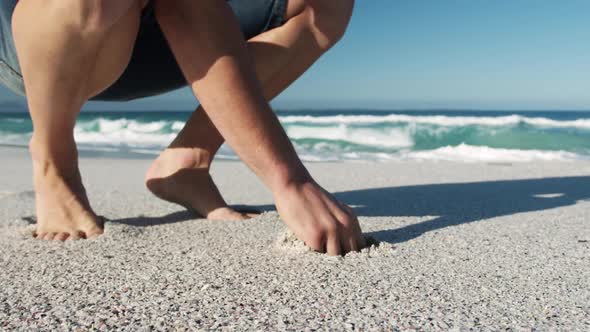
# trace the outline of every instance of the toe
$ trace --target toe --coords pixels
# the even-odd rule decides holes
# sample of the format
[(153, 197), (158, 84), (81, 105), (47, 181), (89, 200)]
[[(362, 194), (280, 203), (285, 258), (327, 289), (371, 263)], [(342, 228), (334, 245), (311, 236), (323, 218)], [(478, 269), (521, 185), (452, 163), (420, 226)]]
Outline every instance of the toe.
[(69, 233), (61, 232), (63, 233), (58, 233), (54, 238), (54, 240), (58, 241), (62, 241), (62, 242), (68, 239), (70, 235)]
[(47, 234), (48, 233), (43, 232), (39, 233), (35, 232), (35, 238), (38, 239), (42, 240)]
[(43, 238), (43, 240), (50, 241), (52, 241), (55, 237), (58, 234), (54, 232), (50, 232), (52, 233), (47, 233)]
[(84, 239), (85, 237), (85, 233), (81, 231), (75, 231), (71, 233), (70, 234), (69, 239), (72, 240), (77, 240)]
[(95, 231), (86, 233), (85, 238), (91, 240), (98, 238), (99, 236), (103, 234), (102, 230), (100, 231)]
[[(95, 239), (104, 233), (104, 229), (102, 227), (98, 226), (99, 227), (93, 227), (84, 231), (85, 237), (83, 238), (90, 239)], [(104, 223), (101, 224), (104, 225)]]

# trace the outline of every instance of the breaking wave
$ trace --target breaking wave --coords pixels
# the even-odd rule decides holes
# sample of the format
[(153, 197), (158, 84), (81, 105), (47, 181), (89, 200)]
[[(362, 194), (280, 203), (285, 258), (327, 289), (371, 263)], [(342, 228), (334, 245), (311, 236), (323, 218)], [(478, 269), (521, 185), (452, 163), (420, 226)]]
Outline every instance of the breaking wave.
[[(315, 112), (311, 114), (280, 114), (279, 119), (303, 159), (309, 161), (372, 160), (447, 160), (468, 162), (573, 160), (586, 159), (590, 156), (590, 118), (561, 118), (558, 111), (554, 117), (526, 116), (521, 114), (485, 115), (458, 115), (440, 114), (420, 115), (391, 113), (381, 114), (334, 114), (322, 115)], [(122, 113), (86, 113), (78, 120), (74, 134), (81, 150), (151, 154), (157, 154), (171, 142), (184, 126), (188, 114), (159, 112), (154, 114)], [(26, 145), (32, 133), (32, 124), (27, 116), (13, 114), (0, 114), (0, 144)], [(219, 154), (219, 158), (232, 159), (238, 158), (229, 147), (223, 146)]]

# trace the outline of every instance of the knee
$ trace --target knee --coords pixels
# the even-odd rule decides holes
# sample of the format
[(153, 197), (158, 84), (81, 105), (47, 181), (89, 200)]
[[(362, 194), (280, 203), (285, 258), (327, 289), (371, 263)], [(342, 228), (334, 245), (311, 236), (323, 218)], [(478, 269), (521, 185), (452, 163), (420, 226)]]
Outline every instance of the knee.
[(307, 0), (307, 8), (302, 13), (309, 16), (307, 21), (311, 26), (312, 30), (316, 36), (319, 46), (324, 50), (328, 50), (342, 39), (348, 27), (354, 6), (354, 0), (340, 0), (336, 1), (330, 0)]

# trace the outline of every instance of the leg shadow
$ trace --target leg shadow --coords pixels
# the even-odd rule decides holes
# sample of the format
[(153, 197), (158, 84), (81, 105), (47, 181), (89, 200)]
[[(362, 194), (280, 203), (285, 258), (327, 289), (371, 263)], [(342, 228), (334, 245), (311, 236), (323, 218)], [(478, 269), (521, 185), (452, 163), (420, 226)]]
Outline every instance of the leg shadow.
[(170, 224), (196, 219), (200, 217), (187, 210), (175, 212), (161, 217), (151, 217), (141, 216), (130, 218), (119, 219), (113, 220), (109, 220), (109, 222), (129, 225), (139, 227), (146, 227), (160, 225)]
[[(161, 217), (153, 217), (141, 216), (129, 218), (110, 220), (107, 222), (123, 224), (139, 227), (145, 227), (170, 224), (192, 220), (205, 218), (190, 210), (184, 210), (180, 211), (177, 211)], [(262, 205), (258, 206), (244, 205), (232, 205), (231, 207), (238, 211), (246, 213), (262, 213), (262, 212), (274, 210), (274, 205)]]

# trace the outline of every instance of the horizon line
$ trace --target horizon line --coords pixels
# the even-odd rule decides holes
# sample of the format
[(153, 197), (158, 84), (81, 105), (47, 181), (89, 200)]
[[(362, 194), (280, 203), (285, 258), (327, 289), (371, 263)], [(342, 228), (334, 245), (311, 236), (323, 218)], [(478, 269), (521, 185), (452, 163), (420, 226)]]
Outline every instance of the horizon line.
[[(526, 108), (522, 109), (516, 108), (450, 108), (446, 107), (418, 108), (380, 108), (342, 107), (310, 108), (288, 108), (278, 107), (273, 109), (277, 112), (285, 111), (290, 112), (353, 112), (357, 111), (374, 112), (590, 112), (590, 109), (565, 109), (553, 108), (549, 109), (539, 108)], [(103, 109), (82, 109), (81, 112), (88, 113), (98, 112), (105, 113), (134, 112), (182, 112), (191, 113), (195, 111), (191, 109), (129, 109), (125, 110)], [(14, 110), (0, 109), (0, 113), (28, 113), (27, 109)]]

